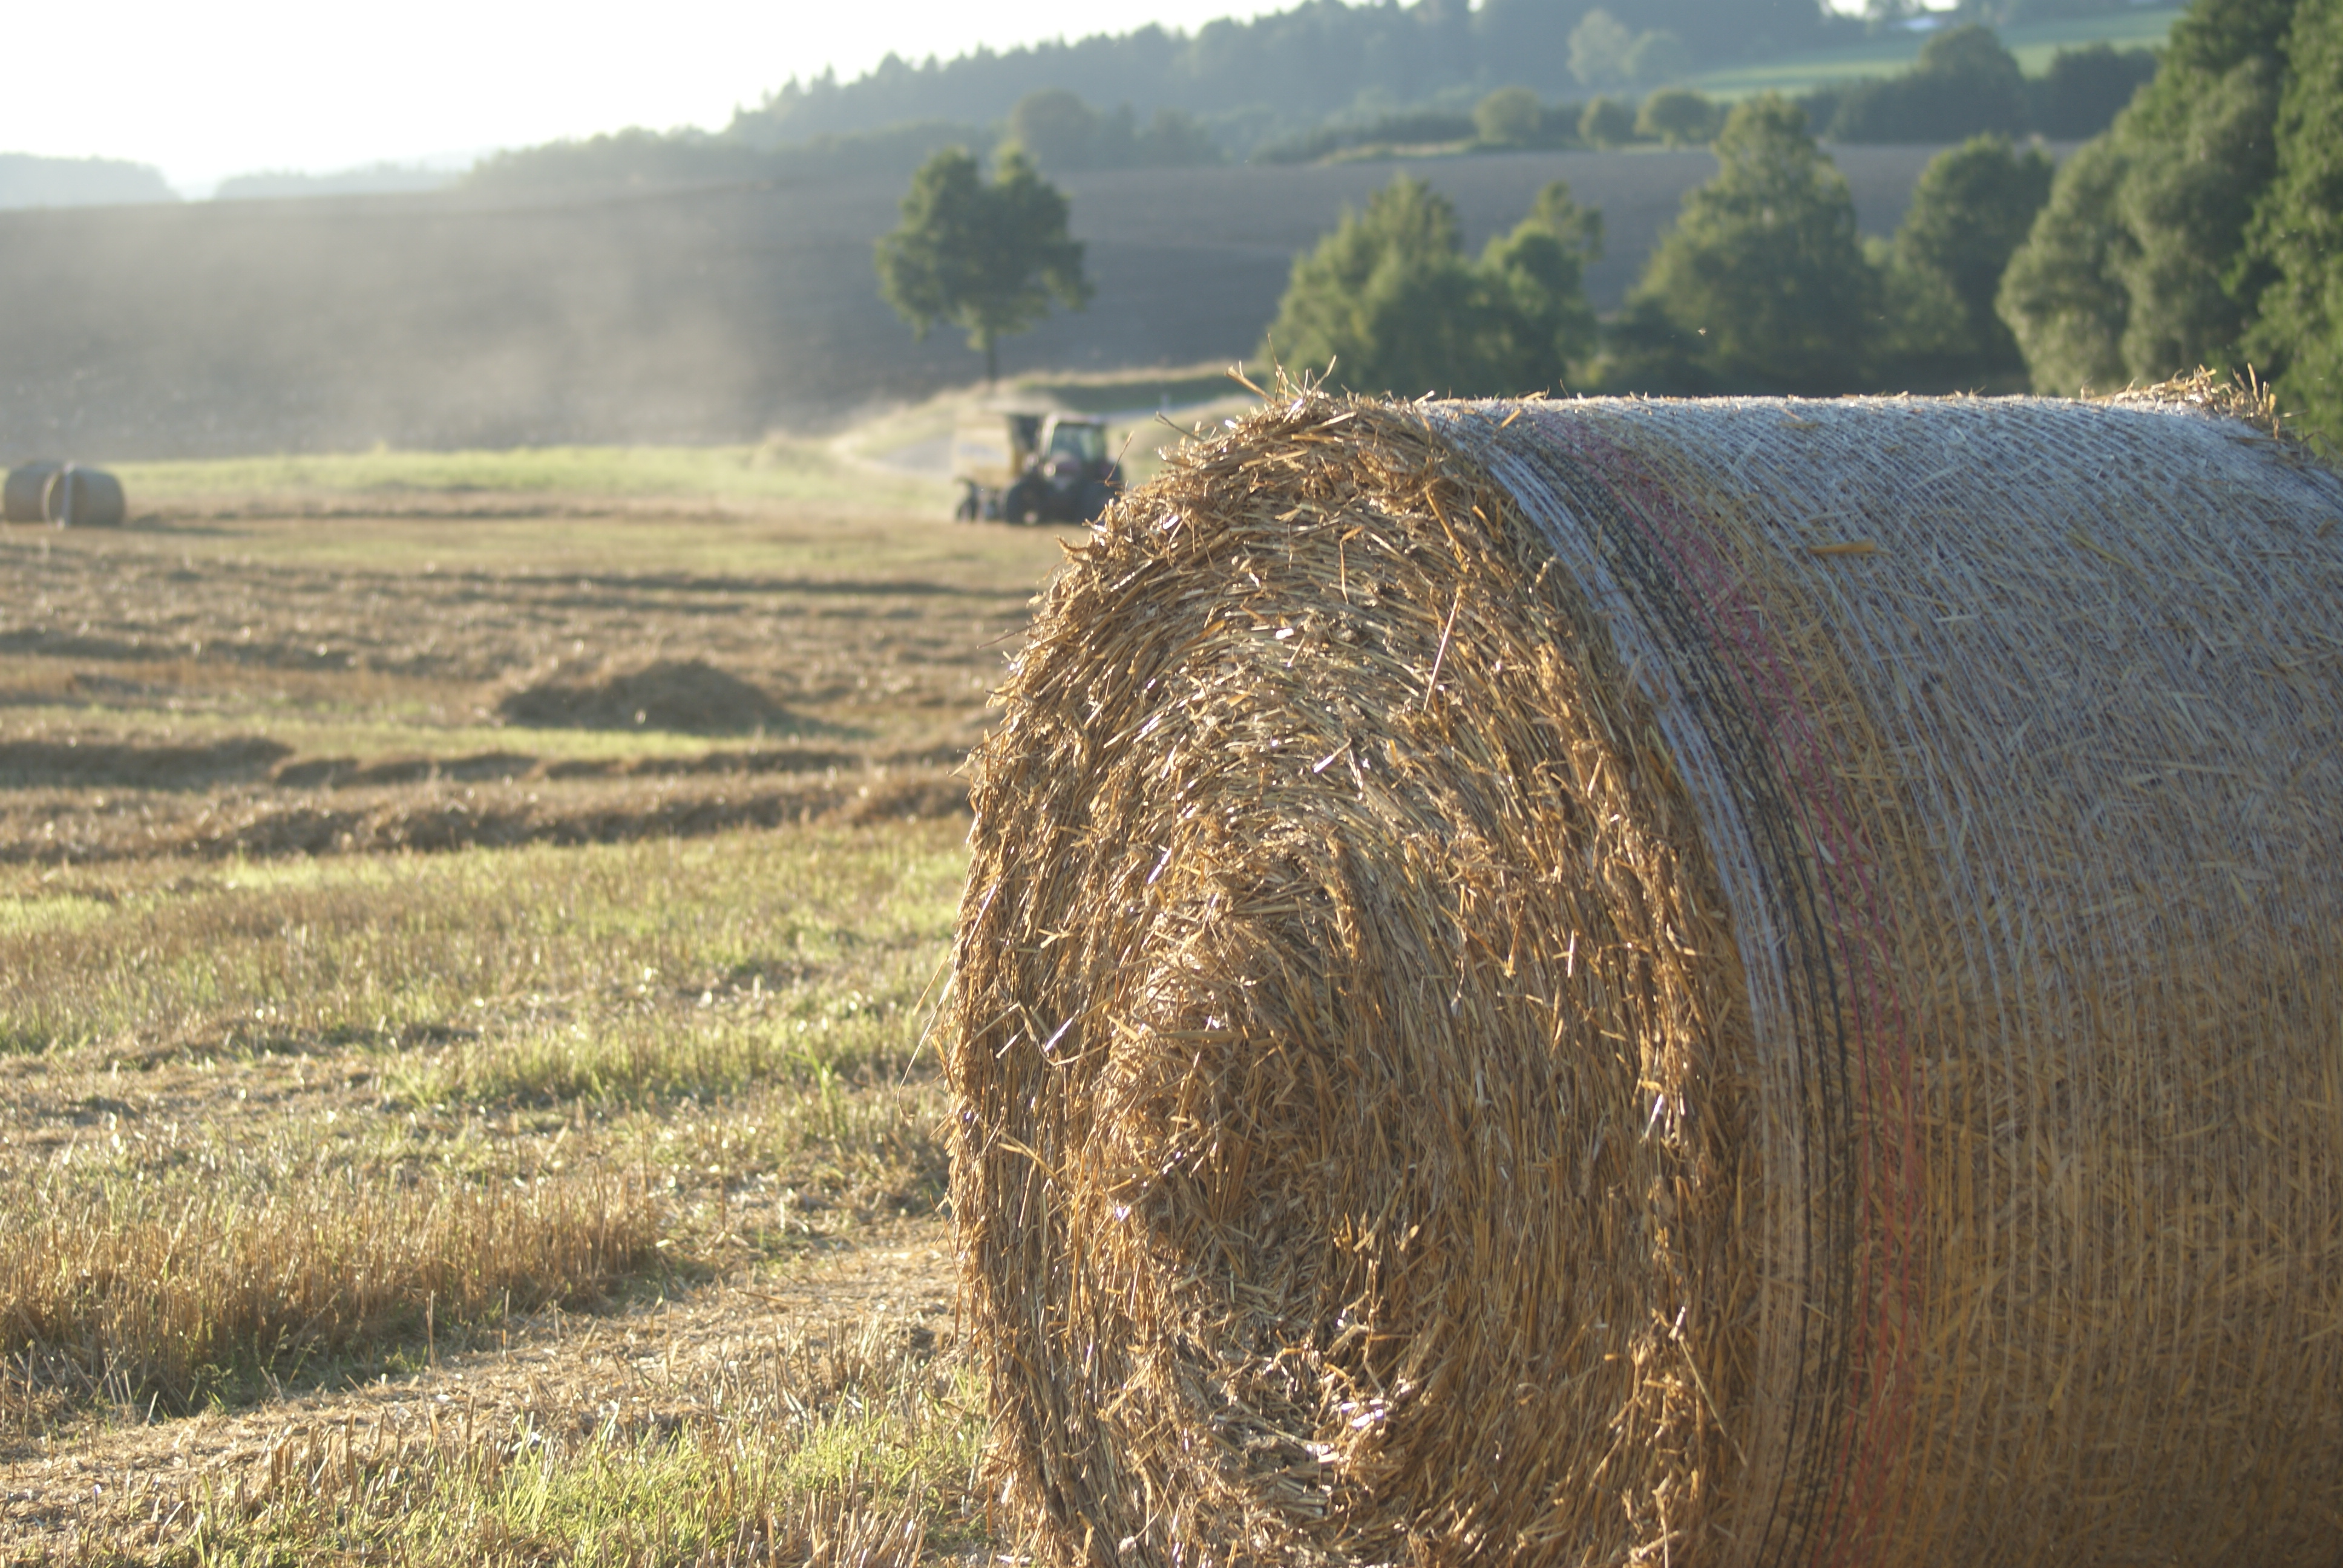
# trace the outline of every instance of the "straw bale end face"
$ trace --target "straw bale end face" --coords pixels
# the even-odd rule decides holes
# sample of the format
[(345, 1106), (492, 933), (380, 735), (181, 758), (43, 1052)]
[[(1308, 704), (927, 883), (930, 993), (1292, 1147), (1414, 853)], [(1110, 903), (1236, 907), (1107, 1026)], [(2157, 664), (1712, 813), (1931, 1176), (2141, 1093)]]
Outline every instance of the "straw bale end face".
[(1560, 577), (1497, 522), (1499, 500), (1405, 415), (1316, 402), (1261, 419), (1161, 481), (1055, 584), (980, 769), (979, 869), (960, 947), (958, 1197), (1020, 1481), (1060, 1542), (1106, 1536), (1145, 1560), (1393, 1559), (1541, 1533), (1582, 1547), (1616, 1531), (1623, 1493), (1656, 1540), (1663, 1484), (1695, 1498), (1723, 1457), (1694, 1376), (1731, 1385), (1732, 1304), (1748, 1292), (1728, 1226), (1687, 1249), (1685, 1216), (1732, 1205), (1735, 1086), (1719, 1079), (1710, 1036), (1732, 1026), (1733, 971), (1690, 962), (1722, 909), (1704, 868), (1684, 859), (1683, 797), (1638, 714), (1569, 655), (1585, 640)]
[[(2050, 404), (1388, 405), (1302, 397), (1268, 407), (1121, 501), (1051, 587), (975, 771), (976, 832), (945, 1037), (955, 1104), (953, 1194), (976, 1338), (990, 1360), (1000, 1480), (1041, 1557), (1063, 1563), (2114, 1561), (2159, 1543), (2301, 1543), (2343, 1486), (2343, 1001), (2333, 864), (2343, 783), (2343, 549), (2287, 522), (2343, 497), (2332, 476), (2170, 413)], [(2316, 1452), (2229, 1452), (2222, 1436), (2258, 1409), (2291, 1423)], [(2261, 1366), (2286, 1345), (2294, 1381), (2208, 1399), (2206, 1368)], [(2121, 469), (2136, 473), (2061, 508), (2041, 488), (2056, 471)], [(2105, 1434), (2145, 1418), (2167, 1432), (2117, 1452)], [(2242, 1516), (2236, 1491), (2306, 1499)]]

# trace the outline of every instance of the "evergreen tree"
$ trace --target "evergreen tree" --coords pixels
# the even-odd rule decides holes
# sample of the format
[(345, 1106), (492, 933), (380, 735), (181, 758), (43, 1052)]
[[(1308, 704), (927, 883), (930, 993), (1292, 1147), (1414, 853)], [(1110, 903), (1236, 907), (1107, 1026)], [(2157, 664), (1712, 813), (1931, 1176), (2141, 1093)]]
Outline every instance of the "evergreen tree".
[(2272, 279), (2258, 296), (2259, 318), (2246, 335), (2245, 349), (2257, 364), (2274, 374), (2283, 406), (2333, 450), (2343, 451), (2343, 0), (2302, 0), (2290, 31), (2287, 55), (2292, 75), (2281, 101), (2276, 132), (2277, 171), (2254, 218), (2249, 237), (2249, 266)]
[(1624, 390), (1835, 394), (1860, 386), (1870, 329), (1879, 311), (1879, 281), (1861, 251), (1847, 182), (1815, 145), (1802, 109), (1768, 93), (1736, 106), (1714, 146), (1721, 172), (1707, 184), (1686, 194), (1680, 217), (1657, 246), (1629, 300), (1606, 380)]
[[(1552, 96), (1574, 91), (1569, 41), (1590, 10), (1589, 0), (1486, 0), (1469, 10), (1458, 4), (1372, 4), (1304, 0), (1245, 18), (1223, 17), (1183, 34), (1155, 25), (940, 59), (888, 56), (859, 78), (841, 82), (832, 74), (787, 83), (758, 106), (738, 110), (728, 136), (761, 147), (920, 120), (996, 124), (1021, 97), (1042, 88), (1067, 88), (1095, 106), (1131, 102), (1142, 125), (1155, 108), (1178, 108), (1240, 141), (1290, 135), (1365, 103), (1419, 104), (1515, 81)], [(1602, 0), (1617, 30), (1586, 63), (1625, 78), (1637, 64), (1648, 70), (1752, 59), (1817, 46), (1862, 25), (1806, 0)], [(1665, 35), (1680, 40), (1686, 58), (1668, 63)], [(1629, 58), (1647, 37), (1642, 61)]]
[(1069, 206), (1062, 192), (1041, 179), (1031, 162), (1015, 150), (1001, 155), (993, 182), (984, 182), (973, 156), (958, 146), (939, 152), (915, 173), (898, 228), (877, 242), (875, 258), (883, 296), (922, 337), (940, 320), (965, 328), (971, 347), (984, 353), (988, 385), (998, 380), (998, 337), (1030, 328), (1046, 316), (1052, 299), (1073, 309), (1086, 305), (1092, 290), (1082, 271), (1083, 246), (1068, 235)]
[(2060, 169), (2048, 201), (2005, 276), (1998, 309), (2017, 337), (2036, 389), (2066, 392), (2159, 378), (2199, 366), (2237, 367), (2252, 304), (2272, 275), (2246, 247), (2247, 226), (2275, 170), (2274, 133), (2286, 75), (2285, 44), (2295, 0), (2198, 0), (2175, 26), (2160, 72), (2109, 128)]

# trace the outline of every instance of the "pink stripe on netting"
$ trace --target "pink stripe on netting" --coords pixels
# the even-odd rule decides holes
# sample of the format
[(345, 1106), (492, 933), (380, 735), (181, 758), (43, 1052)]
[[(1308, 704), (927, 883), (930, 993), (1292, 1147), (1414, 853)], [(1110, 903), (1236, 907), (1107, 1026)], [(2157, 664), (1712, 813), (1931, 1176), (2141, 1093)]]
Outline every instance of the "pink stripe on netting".
[[(1813, 871), (1851, 997), (1862, 1099), (1860, 1166), (1863, 1234), (1876, 1242), (1876, 1253), (1865, 1248), (1863, 1292), (1871, 1310), (1857, 1320), (1853, 1362), (1860, 1393), (1850, 1402), (1833, 1488), (1846, 1499), (1836, 1530), (1817, 1544), (1815, 1559), (1841, 1566), (1875, 1558), (1894, 1519), (1891, 1475), (1910, 1438), (1916, 1392), (1913, 1350), (1919, 1285), (1921, 1190), (1912, 1063), (1903, 1000), (1895, 981), (1888, 924), (1875, 858), (1840, 785), (1826, 735), (1762, 611), (1718, 547), (1713, 525), (1679, 504), (1673, 490), (1635, 455), (1586, 420), (1557, 420), (1544, 426), (1610, 486), (1628, 516), (1643, 523), (1684, 601), (1718, 650), (1735, 654), (1721, 668), (1753, 713), (1817, 852)], [(1882, 1124), (1893, 1121), (1901, 1136), (1887, 1137)]]

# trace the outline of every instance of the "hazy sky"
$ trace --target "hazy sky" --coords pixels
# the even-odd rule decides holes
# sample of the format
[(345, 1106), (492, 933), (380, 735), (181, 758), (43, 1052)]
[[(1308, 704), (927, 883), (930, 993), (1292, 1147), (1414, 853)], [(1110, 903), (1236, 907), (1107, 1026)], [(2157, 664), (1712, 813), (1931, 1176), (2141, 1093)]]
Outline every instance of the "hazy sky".
[(9, 82), (0, 95), (0, 151), (119, 157), (156, 165), (181, 191), (199, 195), (225, 176), (266, 169), (335, 170), (384, 160), (466, 162), (476, 152), (633, 126), (720, 127), (735, 106), (751, 104), (794, 75), (859, 74), (891, 50), (912, 58), (1132, 28), (1151, 21), (1189, 28), (1211, 18), (1283, 8), (1274, 0), (1021, 0), (1005, 6), (913, 0), (677, 0), (623, 7), (526, 0), (35, 0), (8, 12)]

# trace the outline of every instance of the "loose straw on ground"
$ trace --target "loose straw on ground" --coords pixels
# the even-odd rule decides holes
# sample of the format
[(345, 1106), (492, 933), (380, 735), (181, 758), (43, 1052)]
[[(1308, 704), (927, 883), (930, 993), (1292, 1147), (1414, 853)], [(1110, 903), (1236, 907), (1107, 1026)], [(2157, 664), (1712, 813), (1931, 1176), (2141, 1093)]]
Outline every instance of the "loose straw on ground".
[(2199, 383), (2133, 399), (1383, 405), (1292, 396), (1199, 447), (1121, 503), (1051, 588), (975, 770), (976, 854), (956, 955), (948, 1062), (958, 1101), (954, 1193), (974, 1328), (991, 1372), (1001, 1486), (1031, 1548), (1061, 1563), (2046, 1563), (2330, 1561), (2343, 1532), (2343, 483)]

